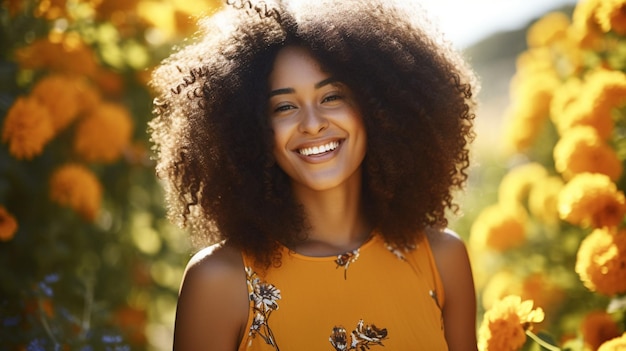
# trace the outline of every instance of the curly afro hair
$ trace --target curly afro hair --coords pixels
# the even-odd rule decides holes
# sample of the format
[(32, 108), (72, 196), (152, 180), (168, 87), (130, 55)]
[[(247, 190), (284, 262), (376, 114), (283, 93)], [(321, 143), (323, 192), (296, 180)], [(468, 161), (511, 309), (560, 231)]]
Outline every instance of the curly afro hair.
[(452, 195), (466, 184), (469, 161), (469, 144), (473, 138), (475, 77), (462, 59), (429, 23), (421, 10), (383, 0), (261, 2), (229, 0), (229, 5), (216, 14), (201, 20), (201, 30), (193, 42), (175, 52), (154, 71), (152, 85), (155, 90), (155, 116), (149, 127), (158, 156), (157, 174), (164, 179), (170, 216), (182, 225), (190, 227), (193, 236), (203, 244), (226, 240), (266, 265), (280, 263), (279, 243), (287, 245), (305, 239), (308, 226), (302, 207), (294, 198), (288, 177), (277, 165), (273, 156), (273, 137), (267, 114), (268, 78), (278, 51), (289, 44), (306, 47), (326, 71), (352, 89), (362, 113), (368, 138), (366, 154), (363, 164), (363, 204), (372, 225), (391, 243), (406, 247), (412, 245), (428, 226), (447, 226), (446, 211), (458, 211)]

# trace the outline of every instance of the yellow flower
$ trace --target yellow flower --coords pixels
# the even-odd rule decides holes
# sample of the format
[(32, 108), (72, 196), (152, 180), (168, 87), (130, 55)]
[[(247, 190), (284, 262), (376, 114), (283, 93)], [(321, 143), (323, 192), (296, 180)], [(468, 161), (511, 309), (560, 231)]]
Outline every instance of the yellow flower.
[(593, 173), (599, 173), (607, 175), (614, 181), (620, 178), (623, 170), (622, 163), (614, 149), (601, 139), (597, 132), (594, 128), (586, 126), (578, 126), (572, 128), (565, 132), (555, 146), (553, 152), (555, 164), (555, 169), (568, 179), (577, 174), (586, 172)]
[(583, 240), (578, 251), (575, 269), (584, 285), (590, 290), (602, 294), (609, 296), (626, 292), (626, 231), (623, 230), (617, 231), (610, 230), (606, 228), (596, 229)]
[(548, 119), (550, 102), (554, 92), (560, 83), (553, 72), (545, 71), (533, 71), (522, 74), (518, 71), (511, 84), (511, 97), (512, 103), (507, 110), (504, 118), (507, 121), (505, 133), (505, 141), (516, 151), (521, 151), (531, 144)]
[(10, 241), (14, 236), (18, 228), (18, 224), (15, 218), (2, 206), (0, 206), (0, 241)]
[(470, 232), (470, 244), (476, 248), (485, 248), (502, 252), (521, 245), (526, 241), (526, 225), (527, 215), (524, 209), (520, 206), (515, 206), (498, 204), (494, 204), (483, 209), (472, 225)]
[(548, 46), (556, 41), (563, 39), (566, 35), (567, 29), (570, 25), (570, 21), (568, 16), (561, 12), (553, 12), (545, 15), (531, 26), (530, 27), (527, 32), (527, 43), (530, 48), (537, 47)]
[(531, 188), (537, 183), (542, 181), (548, 175), (547, 170), (539, 163), (535, 162), (531, 162), (512, 168), (501, 180), (498, 190), (498, 199), (501, 204), (517, 206), (517, 205), (524, 204), (529, 194)]
[(579, 41), (581, 46), (585, 48), (589, 48), (593, 49), (599, 46), (602, 39), (602, 32), (598, 23), (596, 13), (601, 4), (605, 0), (586, 0), (584, 1), (580, 1), (575, 7), (572, 18), (572, 29)]
[(84, 166), (77, 164), (68, 164), (59, 168), (52, 174), (50, 182), (50, 197), (52, 201), (64, 206), (70, 207), (88, 221), (94, 221), (101, 205), (102, 189), (100, 183), (95, 175)]
[(547, 224), (555, 224), (560, 220), (557, 207), (559, 194), (564, 184), (563, 180), (557, 176), (552, 176), (544, 178), (540, 181), (534, 182), (528, 197), (528, 209), (532, 216)]
[(595, 310), (586, 314), (581, 324), (581, 333), (583, 338), (583, 342), (592, 350), (597, 350), (601, 344), (620, 335), (618, 326), (614, 319), (607, 312), (600, 310)]
[(483, 308), (486, 310), (492, 308), (497, 301), (509, 295), (518, 294), (521, 290), (521, 285), (518, 276), (512, 272), (507, 270), (502, 270), (494, 274), (487, 283), (481, 293), (482, 303)]
[(2, 141), (9, 144), (9, 151), (16, 159), (30, 159), (42, 153), (44, 146), (54, 137), (54, 129), (48, 109), (38, 101), (32, 98), (20, 97), (15, 102), (10, 108), (4, 121), (2, 133)]
[(600, 4), (596, 12), (596, 17), (601, 29), (605, 32), (613, 31), (620, 35), (626, 35), (626, 0), (603, 0)]
[(132, 134), (133, 127), (132, 120), (129, 113), (124, 106), (110, 103), (103, 103), (93, 110), (91, 114), (82, 119), (77, 126), (74, 144), (74, 151), (88, 162), (114, 162), (120, 157), (125, 149), (129, 146)]
[(621, 351), (626, 349), (626, 333), (625, 333), (620, 337), (618, 337), (608, 341), (602, 344), (598, 349), (598, 351)]
[(602, 174), (582, 173), (575, 176), (564, 186), (559, 195), (558, 200), (558, 209), (560, 218), (575, 225), (590, 226), (597, 228), (608, 226), (616, 226), (621, 222), (626, 212), (625, 198), (623, 192), (618, 189), (608, 176)]
[(558, 87), (555, 91), (550, 106), (550, 115), (553, 122), (559, 128), (559, 118), (562, 114), (567, 113), (569, 109), (573, 108), (575, 103), (580, 96), (583, 86), (582, 80), (577, 77), (571, 77)]
[(568, 129), (578, 125), (588, 125), (594, 127), (603, 139), (610, 137), (613, 130), (613, 120), (611, 114), (613, 110), (626, 104), (626, 74), (622, 72), (602, 69), (593, 71), (587, 75), (582, 85), (574, 81), (568, 84), (569, 92), (560, 92), (561, 88), (555, 94), (558, 98), (558, 103), (552, 106), (552, 119), (561, 135)]
[(63, 131), (78, 115), (80, 111), (80, 103), (76, 80), (64, 75), (52, 75), (44, 78), (37, 82), (30, 95), (39, 101), (48, 109), (55, 132)]
[(478, 348), (482, 351), (512, 351), (519, 350), (524, 344), (526, 340), (525, 330), (532, 329), (532, 323), (538, 323), (544, 320), (544, 311), (540, 308), (533, 309), (533, 300), (528, 300), (522, 301), (519, 296), (511, 295), (496, 302), (492, 308), (485, 313), (483, 320), (479, 329), (478, 342)]

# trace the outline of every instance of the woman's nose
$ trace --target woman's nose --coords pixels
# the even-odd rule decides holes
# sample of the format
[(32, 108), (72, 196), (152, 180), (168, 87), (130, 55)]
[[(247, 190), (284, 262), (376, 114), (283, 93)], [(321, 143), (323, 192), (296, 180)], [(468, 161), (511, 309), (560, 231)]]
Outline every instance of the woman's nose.
[(309, 134), (313, 135), (318, 133), (324, 130), (328, 127), (329, 122), (320, 112), (313, 108), (306, 108), (302, 110), (303, 115), (300, 121), (299, 127), (299, 131), (305, 134)]

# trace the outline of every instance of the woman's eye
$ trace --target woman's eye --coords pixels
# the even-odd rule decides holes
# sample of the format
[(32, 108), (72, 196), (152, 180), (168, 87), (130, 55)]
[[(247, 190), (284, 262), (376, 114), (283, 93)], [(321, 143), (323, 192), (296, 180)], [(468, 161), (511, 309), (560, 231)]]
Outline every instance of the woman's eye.
[(322, 102), (331, 102), (343, 99), (343, 96), (338, 94), (332, 94), (334, 95), (330, 95), (324, 98)]
[(274, 109), (274, 112), (282, 112), (287, 111), (293, 109), (295, 109), (295, 107), (291, 105), (280, 105)]

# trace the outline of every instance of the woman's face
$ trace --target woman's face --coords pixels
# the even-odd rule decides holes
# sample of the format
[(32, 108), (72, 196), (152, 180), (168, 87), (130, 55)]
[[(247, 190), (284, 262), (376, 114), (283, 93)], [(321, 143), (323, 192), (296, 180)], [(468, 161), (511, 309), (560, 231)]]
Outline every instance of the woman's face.
[(279, 166), (290, 176), (294, 187), (303, 187), (318, 191), (331, 189), (359, 179), (360, 175), (360, 167), (366, 151), (366, 133), (359, 110), (348, 87), (337, 81), (330, 75), (322, 70), (319, 64), (306, 49), (298, 47), (286, 47), (278, 53), (269, 80), (269, 119), (274, 132), (274, 155)]

